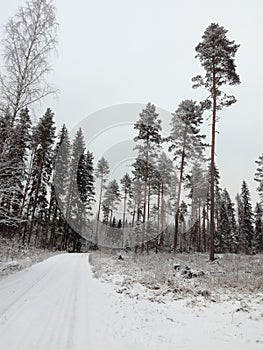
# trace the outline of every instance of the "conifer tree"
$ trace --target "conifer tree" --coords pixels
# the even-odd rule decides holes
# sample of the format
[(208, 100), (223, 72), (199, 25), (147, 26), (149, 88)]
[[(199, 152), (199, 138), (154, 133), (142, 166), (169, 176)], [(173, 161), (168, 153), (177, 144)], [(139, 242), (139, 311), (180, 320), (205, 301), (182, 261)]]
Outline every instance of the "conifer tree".
[(101, 207), (102, 201), (103, 189), (105, 188), (105, 184), (107, 179), (107, 177), (110, 171), (109, 164), (107, 160), (103, 157), (98, 161), (97, 166), (95, 172), (95, 176), (99, 179), (100, 183), (99, 194), (99, 199), (96, 225), (95, 240), (95, 244), (99, 243), (98, 242), (98, 231), (100, 216)]
[(110, 181), (106, 189), (104, 194), (104, 198), (102, 204), (104, 215), (104, 220), (107, 225), (111, 226), (112, 222), (113, 211), (117, 209), (116, 205), (120, 203), (120, 195), (119, 186), (116, 180), (115, 179), (111, 181)]
[(83, 203), (83, 194), (79, 194), (78, 181), (78, 173), (80, 165), (79, 164), (85, 150), (85, 145), (83, 133), (81, 127), (77, 132), (73, 141), (72, 147), (71, 160), (69, 169), (69, 183), (67, 191), (66, 204), (65, 213), (66, 225), (64, 234), (62, 242), (62, 248), (67, 249), (70, 236), (70, 232), (72, 235), (73, 242), (76, 238), (77, 234), (81, 234), (82, 232), (85, 215), (85, 203)]
[(227, 238), (227, 242), (224, 244), (227, 245), (227, 250), (232, 253), (237, 253), (238, 244), (238, 240), (237, 227), (235, 213), (234, 204), (231, 200), (230, 196), (227, 190), (228, 189), (224, 189), (222, 195), (222, 203), (224, 203), (225, 208), (227, 216), (228, 226), (227, 231), (229, 232), (229, 236)]
[(184, 178), (184, 169), (187, 161), (196, 159), (197, 157), (201, 158), (204, 146), (202, 142), (204, 136), (200, 134), (200, 126), (203, 120), (202, 116), (203, 112), (203, 108), (194, 101), (190, 100), (185, 100), (180, 103), (177, 110), (172, 114), (173, 116), (171, 123), (171, 134), (169, 139), (171, 142), (171, 146), (169, 147), (169, 151), (174, 151), (174, 160), (179, 159), (179, 164), (180, 170), (178, 190), (177, 201), (175, 211), (175, 227), (173, 248), (175, 253), (177, 246), (179, 215), (179, 211), (182, 186)]
[(258, 183), (258, 187), (257, 190), (259, 194), (260, 200), (261, 205), (263, 205), (263, 153), (256, 162), (257, 166), (257, 169), (255, 175), (255, 181), (259, 182)]
[(123, 210), (122, 225), (122, 247), (124, 243), (125, 228), (126, 218), (126, 214), (127, 200), (128, 198), (131, 194), (131, 185), (132, 181), (130, 176), (127, 172), (120, 181), (122, 186), (122, 190), (124, 194)]
[[(31, 216), (31, 221), (28, 234), (28, 243), (30, 243), (34, 225), (35, 225), (35, 214), (37, 213), (38, 218), (38, 223), (44, 224), (47, 218), (48, 194), (52, 170), (53, 159), (54, 155), (53, 146), (55, 139), (54, 113), (48, 108), (43, 117), (41, 117), (36, 128), (36, 134), (38, 147), (37, 148), (32, 167), (31, 184), (30, 184), (28, 208), (30, 208)], [(38, 230), (36, 227), (36, 237), (35, 244), (37, 244), (38, 234)]]
[(139, 142), (134, 149), (138, 151), (140, 159), (145, 163), (145, 167), (143, 177), (144, 184), (143, 203), (143, 215), (142, 234), (141, 251), (144, 251), (146, 220), (147, 198), (148, 181), (149, 175), (149, 165), (154, 157), (152, 157), (161, 142), (161, 137), (160, 133), (161, 129), (161, 122), (158, 118), (158, 113), (156, 113), (156, 108), (154, 104), (148, 103), (139, 115), (140, 117), (138, 121), (134, 125), (134, 129), (138, 130), (138, 135), (134, 139), (135, 142)]
[(252, 252), (252, 247), (254, 231), (253, 226), (253, 215), (251, 203), (250, 194), (248, 187), (245, 181), (242, 182), (242, 183), (240, 200), (241, 198), (242, 207), (241, 205), (242, 210), (240, 213), (240, 219), (239, 217), (240, 223), (240, 245), (241, 251), (246, 253), (247, 254)]
[(49, 223), (51, 227), (49, 242), (50, 248), (56, 245), (57, 241), (56, 230), (64, 231), (65, 223), (64, 215), (65, 215), (67, 192), (69, 184), (69, 178), (70, 156), (71, 148), (68, 131), (64, 123), (61, 129), (58, 136), (58, 141), (56, 145), (54, 155), (55, 153), (53, 169), (54, 168), (53, 180), (51, 186), (51, 190), (49, 208)]
[(215, 200), (214, 183), (215, 144), (217, 111), (229, 106), (236, 102), (235, 96), (228, 96), (220, 89), (224, 85), (235, 85), (240, 84), (240, 79), (236, 72), (236, 68), (234, 60), (237, 51), (239, 47), (234, 41), (230, 41), (226, 35), (228, 30), (212, 22), (205, 31), (202, 37), (203, 40), (197, 45), (195, 49), (197, 53), (196, 57), (199, 59), (205, 71), (205, 75), (203, 77), (199, 75), (193, 78), (195, 88), (203, 86), (210, 92), (207, 100), (212, 107), (212, 130), (211, 153), (211, 166), (210, 211), (210, 260), (214, 260), (214, 234), (215, 230), (214, 215), (214, 204)]
[[(157, 160), (157, 167), (158, 173), (157, 178), (159, 181), (159, 185), (158, 187), (160, 191), (158, 193), (158, 228), (159, 226), (159, 217), (161, 218), (160, 223), (161, 230), (160, 231), (161, 232), (160, 237), (160, 245), (163, 245), (164, 241), (165, 231), (166, 222), (165, 224), (165, 198), (169, 193), (171, 185), (173, 168), (173, 163), (171, 159), (167, 156), (165, 152), (162, 152), (159, 156)], [(159, 212), (160, 210), (160, 214), (159, 216)], [(159, 236), (159, 231), (158, 233)]]
[(263, 253), (263, 211), (262, 207), (260, 203), (257, 203), (255, 209), (255, 216), (254, 214), (255, 219), (255, 223), (254, 242), (253, 247), (255, 252), (258, 253)]

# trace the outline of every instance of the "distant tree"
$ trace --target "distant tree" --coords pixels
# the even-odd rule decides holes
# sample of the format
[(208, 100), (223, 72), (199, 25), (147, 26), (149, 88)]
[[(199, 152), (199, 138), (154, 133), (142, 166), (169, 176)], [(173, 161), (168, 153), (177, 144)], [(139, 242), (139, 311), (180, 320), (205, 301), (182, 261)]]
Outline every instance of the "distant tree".
[(227, 96), (221, 89), (222, 86), (227, 84), (232, 85), (240, 84), (240, 79), (236, 72), (236, 67), (234, 59), (239, 46), (233, 41), (228, 40), (226, 36), (227, 30), (217, 24), (213, 23), (208, 26), (202, 38), (203, 40), (195, 48), (197, 53), (196, 57), (199, 59), (205, 71), (204, 78), (200, 75), (193, 78), (195, 88), (203, 86), (208, 90), (210, 94), (207, 100), (212, 107), (212, 131), (211, 154), (211, 167), (210, 212), (210, 260), (214, 260), (214, 234), (215, 230), (214, 215), (214, 179), (215, 145), (217, 111), (229, 106), (236, 102), (235, 96)]
[(187, 205), (183, 200), (180, 205), (179, 212), (179, 226), (180, 230), (179, 243), (180, 250), (181, 252), (185, 250), (186, 250), (187, 246), (186, 229), (186, 216), (188, 212), (188, 207)]
[(263, 211), (262, 207), (260, 203), (257, 203), (255, 209), (255, 216), (254, 214), (255, 219), (255, 223), (254, 242), (254, 251), (257, 253), (263, 253)]
[(104, 198), (102, 204), (104, 215), (104, 220), (106, 224), (110, 226), (112, 225), (112, 221), (113, 211), (117, 209), (117, 204), (119, 204), (121, 200), (120, 199), (120, 195), (119, 186), (116, 180), (115, 179), (111, 181), (110, 181), (106, 189), (104, 194)]
[(95, 172), (95, 176), (99, 179), (100, 183), (99, 198), (98, 208), (97, 217), (96, 227), (95, 240), (95, 244), (99, 243), (98, 242), (98, 227), (100, 216), (101, 207), (103, 190), (105, 186), (105, 183), (107, 179), (107, 177), (110, 171), (109, 164), (107, 160), (103, 157), (98, 161), (97, 166)]
[[(161, 217), (160, 223), (161, 223), (160, 245), (163, 245), (164, 241), (165, 231), (165, 198), (169, 193), (171, 185), (172, 179), (173, 167), (173, 163), (171, 159), (167, 156), (165, 152), (162, 152), (158, 158), (157, 161), (157, 167), (158, 173), (156, 177), (157, 180), (159, 180), (158, 193), (158, 228), (159, 226), (159, 217)], [(159, 215), (159, 211), (160, 213), (162, 215)], [(158, 231), (158, 236), (159, 234), (159, 229)]]
[(227, 216), (228, 227), (226, 231), (227, 233), (228, 231), (228, 235), (226, 238), (226, 242), (224, 242), (225, 247), (226, 245), (226, 250), (231, 252), (232, 253), (237, 253), (238, 245), (238, 239), (237, 226), (235, 214), (234, 204), (231, 200), (230, 196), (227, 190), (228, 189), (224, 189), (222, 195), (222, 197), (221, 202), (224, 203), (225, 208)]
[(263, 205), (263, 152), (262, 154), (256, 162), (257, 166), (258, 166), (255, 175), (255, 181), (257, 181), (259, 185), (258, 186), (257, 190), (259, 194), (261, 206)]
[(145, 163), (143, 180), (144, 182), (143, 207), (143, 214), (142, 235), (142, 239), (141, 250), (144, 251), (146, 220), (147, 198), (148, 181), (149, 173), (149, 165), (151, 161), (152, 156), (155, 152), (156, 148), (160, 145), (161, 141), (161, 137), (160, 133), (161, 129), (161, 122), (158, 118), (158, 113), (156, 113), (156, 108), (154, 104), (148, 103), (139, 115), (140, 117), (138, 121), (134, 125), (134, 129), (138, 130), (138, 135), (134, 139), (135, 142), (140, 142), (135, 147), (139, 154), (139, 158)]
[(191, 202), (191, 226), (195, 226), (195, 232), (193, 231), (196, 235), (194, 238), (194, 242), (196, 243), (196, 247), (197, 251), (205, 250), (206, 241), (205, 232), (202, 238), (201, 226), (202, 208), (204, 208), (206, 204), (207, 194), (207, 190), (206, 173), (199, 161), (195, 161), (193, 165), (190, 173), (186, 177), (188, 181), (186, 183), (186, 187), (190, 189), (189, 195)]
[(123, 204), (123, 208), (122, 229), (122, 246), (124, 243), (125, 226), (126, 220), (126, 214), (127, 200), (128, 198), (131, 194), (131, 185), (132, 181), (130, 176), (127, 172), (120, 181), (122, 186), (122, 190), (124, 195), (123, 201), (124, 200)]
[(248, 187), (245, 181), (242, 182), (240, 201), (241, 199), (241, 207), (239, 213), (240, 237), (239, 236), (240, 244), (240, 248), (242, 252), (247, 253), (245, 254), (251, 253), (254, 233), (253, 224), (253, 215), (251, 203), (250, 194)]
[(179, 164), (180, 170), (177, 200), (175, 211), (175, 227), (173, 248), (175, 253), (177, 246), (179, 215), (179, 210), (181, 197), (181, 193), (184, 174), (184, 170), (187, 160), (192, 159), (193, 161), (197, 157), (201, 158), (204, 146), (202, 142), (204, 136), (200, 134), (200, 126), (203, 120), (202, 116), (203, 112), (203, 108), (194, 101), (190, 100), (185, 100), (180, 103), (178, 109), (172, 114), (173, 116), (171, 123), (171, 134), (169, 139), (171, 142), (171, 146), (169, 147), (169, 151), (173, 151), (175, 160), (179, 159)]
[(4, 29), (3, 51), (4, 63), (3, 72), (0, 76), (0, 81), (1, 103), (4, 108), (8, 107), (12, 116), (12, 124), (17, 116), (18, 111), (54, 92), (54, 89), (46, 82), (45, 77), (51, 68), (48, 62), (51, 53), (55, 48), (57, 40), (57, 25), (54, 4), (52, 0), (32, 0), (25, 3), (25, 6), (19, 8), (16, 14), (9, 20)]

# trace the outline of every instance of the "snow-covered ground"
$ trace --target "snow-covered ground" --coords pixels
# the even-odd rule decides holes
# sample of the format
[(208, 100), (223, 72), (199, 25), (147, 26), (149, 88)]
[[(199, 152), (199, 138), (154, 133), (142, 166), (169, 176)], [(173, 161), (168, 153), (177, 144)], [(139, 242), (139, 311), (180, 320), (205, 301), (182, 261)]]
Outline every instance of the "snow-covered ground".
[[(178, 300), (165, 300), (165, 302), (153, 302), (145, 298), (130, 297), (122, 293), (116, 293), (116, 286), (110, 283), (103, 283), (93, 277), (87, 254), (62, 254), (50, 258), (29, 268), (4, 278), (0, 282), (0, 350), (41, 350), (88, 349), (105, 350), (188, 349), (263, 349), (263, 318), (262, 299), (259, 305), (256, 298), (252, 299), (246, 307), (241, 305), (239, 301), (210, 302), (200, 295), (195, 297), (191, 296)], [(140, 284), (135, 287), (140, 295), (145, 289), (140, 290)]]
[(18, 244), (15, 240), (11, 243), (9, 239), (0, 238), (0, 278), (14, 272), (19, 271), (28, 267), (36, 263), (44, 260), (53, 255), (58, 254), (58, 252), (52, 252), (47, 250), (41, 249), (36, 249), (35, 247), (31, 246), (24, 245), (24, 246)]

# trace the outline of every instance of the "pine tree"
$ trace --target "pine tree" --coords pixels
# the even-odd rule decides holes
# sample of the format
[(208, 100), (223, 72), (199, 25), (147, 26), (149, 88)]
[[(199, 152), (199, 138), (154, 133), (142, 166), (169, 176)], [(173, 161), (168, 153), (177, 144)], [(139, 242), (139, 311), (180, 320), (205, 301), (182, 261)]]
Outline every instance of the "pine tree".
[(233, 41), (228, 40), (226, 36), (227, 30), (217, 24), (213, 23), (208, 26), (202, 38), (203, 40), (196, 47), (197, 57), (200, 61), (205, 71), (205, 76), (203, 77), (199, 75), (193, 78), (195, 88), (203, 86), (208, 90), (210, 94), (207, 100), (212, 107), (212, 130), (211, 153), (211, 173), (210, 206), (210, 260), (214, 260), (214, 234), (215, 230), (214, 215), (214, 198), (215, 194), (214, 183), (215, 144), (217, 111), (229, 106), (236, 102), (235, 96), (227, 96), (221, 89), (222, 86), (227, 84), (232, 85), (240, 84), (240, 79), (236, 72), (236, 67), (234, 61), (235, 56), (239, 46)]
[(141, 144), (137, 144), (134, 149), (138, 150), (139, 156), (144, 163), (145, 161), (145, 168), (143, 178), (144, 183), (143, 206), (143, 216), (142, 233), (141, 252), (145, 251), (144, 250), (146, 223), (147, 196), (149, 172), (149, 165), (154, 158), (153, 155), (160, 144), (161, 140), (161, 134), (160, 136), (161, 126), (161, 122), (158, 118), (158, 113), (156, 113), (156, 108), (154, 104), (148, 103), (139, 115), (140, 117), (138, 121), (134, 124), (134, 129), (138, 130), (139, 134), (134, 139), (135, 142), (139, 142)]
[(120, 181), (122, 186), (122, 190), (124, 194), (123, 210), (122, 226), (122, 247), (124, 244), (125, 230), (126, 216), (127, 199), (131, 194), (131, 185), (132, 181), (130, 176), (127, 172)]
[(204, 147), (202, 141), (204, 136), (200, 134), (200, 126), (203, 120), (202, 116), (203, 112), (202, 107), (192, 100), (185, 100), (180, 103), (178, 109), (172, 114), (173, 116), (171, 123), (172, 130), (171, 131), (171, 135), (169, 139), (172, 143), (168, 151), (174, 151), (174, 159), (179, 158), (180, 170), (178, 192), (175, 215), (175, 227), (173, 248), (175, 253), (177, 246), (179, 215), (179, 211), (184, 170), (187, 160), (192, 159), (200, 158)]
[(120, 195), (119, 186), (116, 180), (115, 179), (111, 181), (110, 181), (106, 189), (104, 194), (104, 198), (102, 204), (104, 215), (104, 220), (107, 225), (111, 226), (112, 222), (113, 211), (117, 209), (117, 207), (116, 207), (120, 202)]
[[(160, 245), (163, 245), (164, 241), (165, 233), (165, 225), (166, 227), (165, 218), (165, 198), (169, 193), (171, 185), (172, 180), (173, 164), (172, 160), (167, 156), (165, 152), (162, 152), (158, 158), (157, 161), (157, 166), (158, 174), (155, 178), (159, 180), (158, 192), (158, 229), (159, 227), (159, 221), (160, 221), (161, 232), (160, 237)], [(161, 220), (159, 220), (159, 216), (160, 218), (161, 216)], [(158, 236), (159, 234), (159, 229), (158, 231)], [(159, 214), (160, 211), (160, 216)]]
[(109, 164), (107, 160), (103, 157), (98, 161), (97, 166), (95, 172), (95, 176), (99, 179), (100, 183), (99, 195), (99, 199), (98, 208), (96, 226), (95, 239), (95, 243), (97, 246), (98, 242), (98, 227), (99, 223), (100, 215), (102, 200), (103, 190), (105, 186), (105, 183), (107, 179), (107, 177), (110, 171)]
[(256, 162), (257, 166), (258, 166), (255, 175), (255, 181), (257, 181), (259, 185), (258, 186), (257, 190), (259, 194), (260, 200), (261, 205), (263, 205), (263, 153)]
[(186, 176), (188, 183), (186, 183), (186, 187), (190, 189), (189, 197), (191, 198), (191, 225), (196, 227), (195, 231), (196, 236), (194, 240), (198, 246), (194, 247), (199, 251), (205, 250), (205, 241), (204, 232), (202, 238), (201, 226), (202, 208), (205, 206), (207, 197), (207, 185), (205, 177), (205, 172), (200, 163), (200, 162), (195, 161), (190, 174)]

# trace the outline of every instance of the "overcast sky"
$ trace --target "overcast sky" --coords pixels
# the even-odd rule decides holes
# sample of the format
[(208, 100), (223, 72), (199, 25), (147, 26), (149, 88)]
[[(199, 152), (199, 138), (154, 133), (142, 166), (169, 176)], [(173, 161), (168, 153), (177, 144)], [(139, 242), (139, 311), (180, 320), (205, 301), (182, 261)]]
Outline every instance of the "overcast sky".
[[(56, 120), (59, 127), (64, 123), (71, 129), (92, 113), (109, 106), (126, 103), (139, 103), (146, 104), (149, 100), (166, 111), (174, 111), (183, 99), (199, 99), (206, 96), (206, 91), (192, 89), (191, 77), (203, 72), (198, 61), (195, 57), (195, 46), (200, 42), (203, 32), (211, 22), (216, 22), (228, 29), (228, 37), (241, 45), (237, 55), (237, 70), (243, 83), (228, 90), (237, 97), (238, 102), (230, 108), (221, 111), (217, 139), (217, 161), (221, 174), (221, 185), (229, 189), (233, 198), (239, 190), (242, 179), (247, 179), (254, 201), (258, 198), (255, 193), (256, 185), (253, 180), (255, 169), (255, 161), (262, 152), (263, 148), (262, 134), (263, 126), (262, 99), (263, 63), (263, 0), (222, 0), (218, 1), (204, 0), (135, 0), (131, 1), (119, 0), (55, 0), (59, 25), (59, 36), (58, 55), (53, 60), (54, 73), (49, 78), (61, 92), (57, 99), (49, 98), (38, 111), (42, 114), (48, 105), (56, 113)], [(1, 6), (0, 18), (2, 26), (14, 14), (17, 6), (23, 4), (24, 0), (0, 0)]]

